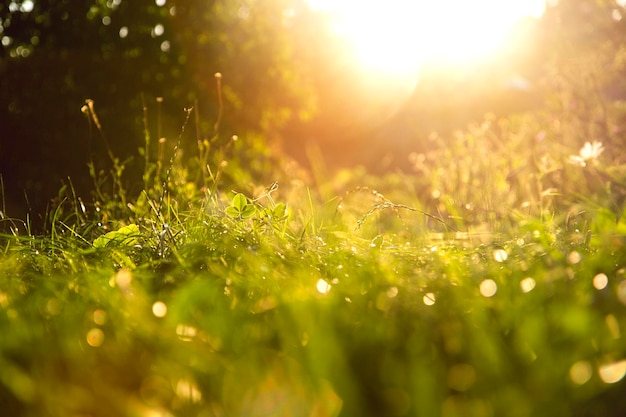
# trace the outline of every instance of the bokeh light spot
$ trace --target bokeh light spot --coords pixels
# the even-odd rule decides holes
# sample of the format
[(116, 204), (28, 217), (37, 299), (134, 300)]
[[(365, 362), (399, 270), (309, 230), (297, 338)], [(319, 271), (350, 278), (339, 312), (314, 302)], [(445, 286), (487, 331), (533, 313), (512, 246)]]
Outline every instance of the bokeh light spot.
[(316, 287), (317, 291), (322, 294), (326, 294), (330, 291), (331, 287), (332, 287), (330, 283), (323, 279), (319, 279), (317, 282)]
[(26, 0), (22, 2), (20, 6), (20, 11), (22, 12), (29, 13), (33, 11), (34, 7), (34, 2), (31, 0)]
[(575, 384), (582, 385), (589, 381), (592, 375), (592, 368), (588, 361), (578, 361), (571, 366), (569, 373), (570, 378)]
[(115, 276), (115, 284), (119, 287), (123, 289), (129, 287), (132, 281), (132, 273), (128, 270), (124, 269), (120, 269)]
[(191, 341), (197, 334), (197, 330), (195, 327), (187, 325), (181, 323), (177, 325), (176, 332), (179, 338), (183, 341)]
[(98, 347), (102, 345), (104, 341), (104, 333), (101, 329), (97, 328), (91, 328), (87, 333), (86, 339), (88, 344), (93, 347)]
[(582, 259), (582, 255), (577, 251), (571, 251), (567, 256), (567, 260), (571, 265), (580, 263)]
[(152, 37), (157, 37), (163, 35), (163, 34), (165, 30), (164, 26), (161, 24), (157, 24), (152, 30)]
[(202, 398), (201, 392), (198, 388), (193, 382), (186, 380), (179, 380), (176, 385), (176, 393), (178, 397), (192, 403), (196, 404), (200, 402)]
[(498, 262), (503, 262), (507, 260), (508, 256), (507, 252), (503, 249), (501, 248), (493, 251), (493, 255), (494, 259)]
[(152, 311), (155, 317), (162, 318), (166, 316), (167, 312), (167, 306), (164, 302), (160, 301), (156, 301), (152, 306)]
[(5, 308), (9, 305), (9, 301), (8, 294), (4, 293), (5, 292), (0, 291), (0, 307)]
[(593, 277), (593, 285), (597, 290), (601, 290), (605, 288), (608, 284), (608, 279), (607, 275), (603, 273), (600, 273)]
[(531, 291), (535, 288), (536, 284), (536, 281), (531, 277), (525, 277), (520, 283), (520, 287), (522, 291), (522, 292), (527, 293)]
[(92, 319), (95, 324), (101, 326), (105, 324), (106, 324), (107, 318), (107, 314), (104, 310), (100, 309), (96, 309), (93, 313), (92, 315)]
[(480, 285), (480, 292), (482, 296), (487, 297), (491, 297), (495, 295), (497, 291), (497, 285), (495, 281), (491, 279), (487, 279), (483, 281), (482, 281)]
[(387, 297), (392, 298), (396, 297), (397, 296), (399, 291), (398, 288), (399, 287), (393, 286), (388, 289), (386, 293)]
[(434, 305), (436, 301), (436, 297), (434, 293), (430, 292), (428, 293), (426, 293), (423, 297), (423, 303), (428, 306), (430, 306)]
[(599, 369), (599, 375), (603, 382), (610, 384), (617, 383), (623, 378), (626, 373), (626, 360), (622, 360), (620, 361), (611, 363), (603, 365)]
[(577, 264), (581, 261), (582, 257), (579, 252), (575, 251), (571, 251), (567, 256), (567, 261), (571, 264)]

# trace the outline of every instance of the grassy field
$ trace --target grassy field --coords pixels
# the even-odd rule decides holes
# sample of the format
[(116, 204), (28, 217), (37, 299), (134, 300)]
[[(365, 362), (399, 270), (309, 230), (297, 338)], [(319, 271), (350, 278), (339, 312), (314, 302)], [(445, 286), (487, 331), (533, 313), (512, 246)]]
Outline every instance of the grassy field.
[(622, 333), (626, 325), (626, 217), (622, 211), (624, 184), (619, 177), (618, 142), (572, 141), (562, 127), (531, 117), (501, 120), (491, 117), (449, 138), (431, 137), (432, 151), (408, 155), (415, 171), (374, 177), (359, 169), (329, 175), (318, 162), (312, 176), (303, 174), (294, 165), (271, 154), (259, 137), (199, 139), (197, 155), (184, 160), (175, 149), (163, 149), (146, 134), (146, 145), (141, 151), (144, 173), (138, 193), (123, 174), (125, 164), (112, 156), (112, 171), (103, 176), (93, 167), (94, 196), (76, 196), (69, 184), (61, 190), (49, 214), (45, 234), (33, 235), (28, 223), (2, 213), (0, 245), (0, 406), (6, 416), (203, 416), (355, 416), (500, 417), (621, 416), (626, 408), (626, 345)]

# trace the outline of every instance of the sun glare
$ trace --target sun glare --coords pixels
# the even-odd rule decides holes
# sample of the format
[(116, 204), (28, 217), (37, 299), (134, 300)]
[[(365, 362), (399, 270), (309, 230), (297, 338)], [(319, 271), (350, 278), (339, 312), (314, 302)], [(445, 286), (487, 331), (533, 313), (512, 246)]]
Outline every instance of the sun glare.
[(348, 43), (362, 65), (371, 69), (394, 73), (416, 72), (426, 61), (464, 62), (486, 56), (503, 44), (508, 32), (519, 19), (528, 16), (538, 17), (544, 12), (545, 0), (453, 0), (444, 2), (429, 0), (389, 0), (385, 2), (366, 0), (308, 0), (311, 8), (329, 13), (335, 33)]

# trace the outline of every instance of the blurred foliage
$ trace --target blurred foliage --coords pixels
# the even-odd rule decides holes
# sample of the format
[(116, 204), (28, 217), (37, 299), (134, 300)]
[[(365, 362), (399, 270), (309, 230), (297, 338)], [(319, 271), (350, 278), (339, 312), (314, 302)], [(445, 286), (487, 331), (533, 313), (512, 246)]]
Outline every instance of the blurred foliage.
[[(204, 123), (195, 127), (196, 136), (184, 137), (180, 148), (195, 152), (197, 141), (214, 136), (217, 118), (221, 119), (220, 132), (226, 140), (235, 133), (266, 132), (267, 137), (292, 118), (308, 118), (314, 109), (314, 94), (308, 89), (306, 68), (296, 54), (294, 31), (304, 25), (299, 22), (302, 6), (299, 2), (275, 1), (143, 2), (100, 0), (80, 3), (38, 0), (5, 2), (0, 9), (0, 57), (0, 117), (2, 127), (0, 145), (1, 164), (9, 201), (22, 201), (24, 189), (35, 213), (43, 211), (52, 191), (70, 176), (77, 190), (86, 191), (90, 186), (85, 164), (94, 158), (98, 169), (106, 168), (108, 163), (102, 139), (90, 132), (79, 110), (87, 98), (94, 100), (107, 138), (114, 153), (124, 159), (136, 155), (144, 129), (142, 108), (148, 107), (150, 128), (157, 132), (156, 97), (164, 98), (158, 109), (158, 134), (167, 139), (170, 151), (184, 119), (183, 109), (193, 107)], [(224, 72), (223, 97), (218, 97), (213, 73)]]

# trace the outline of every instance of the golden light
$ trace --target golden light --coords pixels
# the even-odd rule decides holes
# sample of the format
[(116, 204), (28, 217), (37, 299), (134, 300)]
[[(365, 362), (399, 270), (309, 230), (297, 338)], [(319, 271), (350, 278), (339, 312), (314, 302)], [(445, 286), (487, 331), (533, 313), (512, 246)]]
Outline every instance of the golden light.
[(586, 383), (592, 376), (592, 367), (590, 363), (586, 361), (579, 361), (572, 365), (569, 372), (571, 380), (578, 385), (582, 385)]
[(167, 306), (164, 302), (160, 301), (156, 301), (152, 306), (152, 311), (155, 317), (160, 318), (164, 318), (167, 314)]
[(454, 63), (477, 59), (487, 56), (504, 43), (510, 30), (521, 18), (529, 16), (539, 17), (544, 12), (545, 0), (473, 0), (452, 0), (444, 2), (428, 0), (389, 0), (384, 2), (367, 0), (308, 0), (309, 5), (314, 9), (327, 12), (332, 20), (332, 26), (338, 36), (348, 43), (362, 65), (370, 69), (389, 74), (415, 73), (425, 63), (429, 61)]
[(481, 295), (487, 298), (494, 296), (497, 292), (497, 284), (494, 280), (490, 279), (486, 279), (481, 282), (480, 287), (480, 291)]
[(621, 360), (621, 361), (605, 364), (601, 366), (598, 371), (601, 379), (604, 383), (611, 384), (616, 383), (623, 379), (626, 374), (626, 360)]
[(321, 294), (327, 294), (330, 290), (332, 286), (329, 282), (323, 279), (319, 279), (317, 282), (316, 287), (317, 291)]

